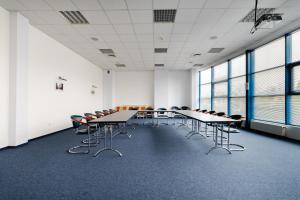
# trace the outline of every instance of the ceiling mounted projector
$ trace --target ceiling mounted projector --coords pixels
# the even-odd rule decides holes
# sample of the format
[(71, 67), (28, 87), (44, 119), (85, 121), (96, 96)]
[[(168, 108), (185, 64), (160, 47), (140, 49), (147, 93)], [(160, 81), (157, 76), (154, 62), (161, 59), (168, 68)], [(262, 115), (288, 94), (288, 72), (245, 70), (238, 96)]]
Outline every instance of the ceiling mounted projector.
[(255, 18), (254, 22), (254, 26), (251, 30), (250, 33), (252, 34), (258, 29), (270, 29), (274, 27), (278, 22), (282, 21), (282, 14), (278, 13), (268, 13), (261, 15), (257, 20), (257, 6), (258, 0), (256, 0), (255, 3), (255, 14), (254, 18)]

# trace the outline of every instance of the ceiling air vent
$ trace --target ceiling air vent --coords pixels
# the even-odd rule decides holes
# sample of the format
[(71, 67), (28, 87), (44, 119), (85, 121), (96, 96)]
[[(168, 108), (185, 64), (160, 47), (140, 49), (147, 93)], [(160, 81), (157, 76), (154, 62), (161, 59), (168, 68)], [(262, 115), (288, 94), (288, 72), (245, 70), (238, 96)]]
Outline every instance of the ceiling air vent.
[[(274, 12), (275, 10), (275, 8), (257, 8), (257, 14), (256, 12), (257, 18), (258, 19), (265, 14), (270, 14)], [(255, 20), (255, 9), (253, 9), (241, 20), (239, 21), (241, 22), (254, 22)]]
[(124, 64), (115, 64), (116, 67), (123, 68), (127, 66)]
[(80, 11), (58, 11), (72, 24), (89, 24), (88, 20), (84, 17)]
[(167, 48), (155, 48), (154, 51), (154, 53), (167, 53)]
[(111, 55), (115, 54), (113, 53), (115, 52), (111, 49), (100, 49), (98, 50), (104, 54)]
[(164, 64), (155, 64), (155, 67), (164, 67)]
[(161, 10), (153, 10), (153, 19), (154, 23), (157, 22), (155, 23), (159, 22), (174, 23), (176, 15), (176, 9), (165, 9)]
[(207, 52), (210, 53), (219, 53), (225, 49), (223, 48), (212, 48)]
[(202, 64), (194, 64), (193, 66), (196, 67), (200, 67), (204, 65)]

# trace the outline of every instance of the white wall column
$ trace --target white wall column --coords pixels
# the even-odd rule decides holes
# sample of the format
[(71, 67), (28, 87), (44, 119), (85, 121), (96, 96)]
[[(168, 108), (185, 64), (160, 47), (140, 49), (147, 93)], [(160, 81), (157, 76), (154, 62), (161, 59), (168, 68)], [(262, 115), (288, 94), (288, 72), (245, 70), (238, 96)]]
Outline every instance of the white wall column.
[(16, 146), (28, 142), (27, 104), (27, 99), (28, 89), (27, 84), (28, 54), (28, 35), (29, 23), (27, 19), (18, 13), (12, 11), (10, 14), (10, 71), (9, 80), (10, 78), (9, 95), (9, 137), (8, 135), (9, 146)]
[(192, 109), (196, 109), (199, 108), (199, 100), (198, 102), (199, 96), (199, 87), (198, 89), (199, 83), (199, 75), (198, 70), (194, 69), (191, 69), (190, 72), (190, 91), (191, 89), (190, 96), (190, 101), (191, 107)]
[(116, 98), (115, 91), (115, 72), (111, 70), (104, 70), (103, 73), (103, 109), (108, 109), (112, 108), (116, 106), (115, 103), (115, 96)]
[(164, 70), (155, 70), (154, 75), (154, 108), (158, 108), (163, 107), (167, 108), (168, 106), (169, 101), (168, 96), (169, 98), (168, 91), (168, 71)]

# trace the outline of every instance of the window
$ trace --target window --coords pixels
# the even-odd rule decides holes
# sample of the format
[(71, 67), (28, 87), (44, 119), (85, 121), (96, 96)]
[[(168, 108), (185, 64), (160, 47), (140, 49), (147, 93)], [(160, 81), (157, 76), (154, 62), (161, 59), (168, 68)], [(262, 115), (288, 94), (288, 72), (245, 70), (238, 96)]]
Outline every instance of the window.
[(254, 94), (253, 98), (254, 108), (254, 119), (258, 120), (274, 122), (285, 123), (285, 60), (285, 38), (280, 38), (259, 48), (255, 50), (254, 54), (255, 60), (254, 71), (252, 75), (252, 79), (254, 82)]
[(291, 48), (292, 54), (291, 56), (292, 62), (300, 61), (300, 44), (299, 46), (300, 42), (300, 30), (297, 31), (293, 33), (292, 32), (291, 39), (291, 44), (292, 42)]
[(297, 31), (291, 34), (291, 61), (292, 61), (290, 69), (290, 79), (291, 77), (290, 84), (289, 104), (290, 103), (289, 107), (289, 112), (290, 114), (289, 119), (289, 123), (293, 125), (300, 125), (300, 61), (300, 30)]
[(200, 72), (200, 109), (204, 109), (209, 110), (211, 109), (211, 68), (208, 69)]
[(217, 112), (223, 112), (227, 113), (227, 109), (228, 103), (227, 104), (228, 98), (228, 62), (223, 63), (214, 67), (213, 68), (214, 72), (213, 77), (214, 78), (213, 83), (213, 110), (215, 110)]
[(230, 79), (230, 115), (237, 114), (244, 116), (246, 116), (246, 55), (242, 55), (236, 58), (235, 58), (230, 61), (230, 72), (231, 70)]

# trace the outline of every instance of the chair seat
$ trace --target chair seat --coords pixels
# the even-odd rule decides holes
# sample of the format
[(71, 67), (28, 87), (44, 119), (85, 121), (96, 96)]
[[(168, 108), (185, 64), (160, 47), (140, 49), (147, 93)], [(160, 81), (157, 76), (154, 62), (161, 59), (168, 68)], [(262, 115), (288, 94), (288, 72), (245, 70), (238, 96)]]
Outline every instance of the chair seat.
[[(223, 132), (230, 133), (240, 133), (240, 131), (238, 129), (232, 128), (229, 129), (228, 127), (224, 127), (223, 130)], [(222, 131), (222, 128), (218, 128), (218, 130)]]
[(177, 114), (176, 114), (172, 117), (177, 118), (183, 118), (183, 115)]
[(169, 118), (169, 116), (167, 115), (159, 115), (156, 117), (161, 118)]

